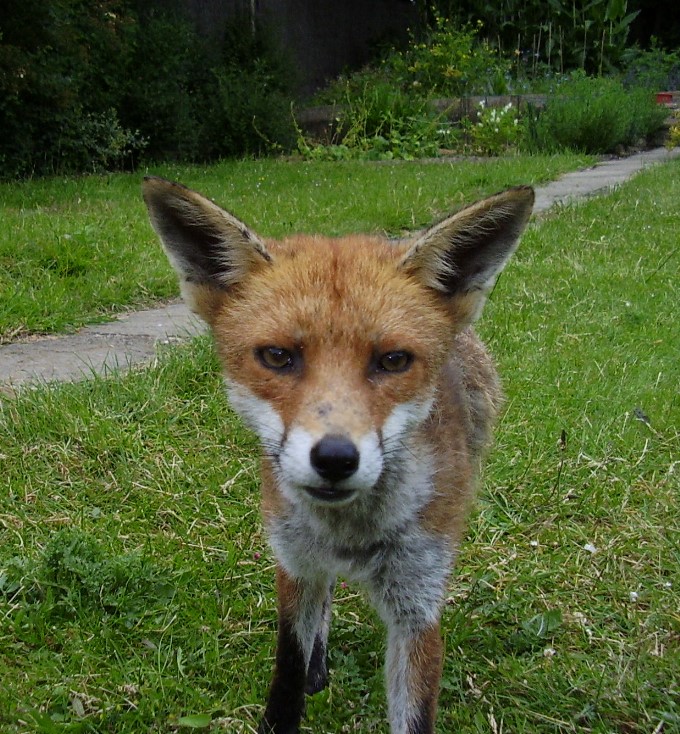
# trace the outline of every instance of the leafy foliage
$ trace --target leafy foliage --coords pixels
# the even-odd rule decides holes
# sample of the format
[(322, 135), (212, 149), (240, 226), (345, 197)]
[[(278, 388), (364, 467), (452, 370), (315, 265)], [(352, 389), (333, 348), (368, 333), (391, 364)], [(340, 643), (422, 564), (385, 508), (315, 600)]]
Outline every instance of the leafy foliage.
[(436, 14), (432, 25), (421, 41), (414, 38), (405, 50), (392, 53), (385, 61), (384, 65), (396, 82), (404, 87), (419, 90), (431, 97), (455, 97), (467, 94), (484, 94), (503, 93), (507, 88), (506, 76), (510, 66), (480, 33), (484, 25), (480, 20), (474, 25), (466, 24), (461, 26), (452, 20)]
[(490, 3), (485, 0), (463, 0), (454, 5), (450, 2), (439, 2), (440, 6), (445, 5), (462, 22), (480, 18), (484, 21), (486, 37), (494, 41), (501, 52), (515, 56), (516, 69), (535, 70), (539, 63), (561, 73), (577, 68), (599, 74), (610, 71), (618, 65), (623, 54), (631, 25), (640, 11), (630, 10), (628, 0), (592, 0), (586, 3), (576, 3), (569, 0), (550, 0), (546, 3), (539, 0), (505, 0), (502, 4)]
[(223, 45), (199, 36), (193, 24), (175, 11), (158, 9), (138, 0), (28, 0), (8, 0), (0, 6), (0, 177), (133, 167), (141, 158), (196, 160), (260, 152), (271, 145), (289, 145), (293, 139), (288, 100), (291, 79), (287, 67), (264, 28), (243, 30), (245, 21), (237, 17), (224, 33)]
[(440, 145), (441, 115), (436, 114), (426, 99), (408, 93), (390, 83), (387, 79), (370, 78), (359, 92), (346, 87), (342, 108), (336, 120), (336, 129), (328, 144), (316, 143), (306, 139), (300, 132), (298, 139), (298, 150), (307, 158), (329, 160), (353, 158), (368, 159), (409, 159), (436, 155)]
[(666, 142), (666, 146), (670, 149), (677, 147), (680, 147), (680, 115), (676, 112), (674, 115), (672, 123), (670, 127), (669, 132), (668, 138)]
[(593, 154), (615, 152), (618, 148), (632, 146), (652, 136), (660, 127), (667, 114), (665, 109), (658, 106), (649, 91), (641, 88), (627, 89), (617, 79), (588, 77), (582, 74), (575, 74), (572, 78), (558, 88), (542, 112), (529, 115), (527, 121), (527, 145), (529, 149), (545, 151), (567, 149)]
[(669, 51), (659, 46), (656, 39), (652, 39), (650, 49), (643, 50), (636, 46), (626, 49), (622, 57), (622, 68), (624, 76), (624, 82), (629, 86), (635, 85), (642, 86), (659, 91), (676, 89), (680, 88), (680, 49)]
[(80, 530), (63, 529), (54, 534), (39, 558), (17, 557), (8, 560), (0, 578), (0, 594), (42, 607), (42, 613), (49, 616), (70, 615), (84, 606), (92, 607), (103, 613), (127, 615), (165, 603), (172, 597), (172, 587), (166, 580), (162, 572), (140, 553), (116, 554), (105, 548), (101, 542)]
[(426, 36), (419, 40), (413, 37), (405, 50), (393, 50), (377, 65), (368, 67), (350, 76), (342, 76), (316, 99), (320, 102), (329, 102), (340, 105), (335, 134), (329, 145), (314, 144), (300, 137), (297, 148), (307, 157), (331, 159), (352, 157), (388, 159), (395, 158), (407, 159), (435, 155), (441, 147), (451, 147), (453, 143), (444, 113), (437, 113), (430, 102), (435, 98), (502, 91), (506, 86), (506, 75), (509, 67), (488, 44), (477, 38), (481, 25), (460, 27), (438, 14)]
[(523, 131), (519, 124), (520, 120), (517, 109), (510, 102), (501, 108), (487, 108), (484, 102), (481, 102), (476, 122), (469, 122), (466, 127), (473, 151), (486, 155), (498, 155), (517, 148), (522, 138)]

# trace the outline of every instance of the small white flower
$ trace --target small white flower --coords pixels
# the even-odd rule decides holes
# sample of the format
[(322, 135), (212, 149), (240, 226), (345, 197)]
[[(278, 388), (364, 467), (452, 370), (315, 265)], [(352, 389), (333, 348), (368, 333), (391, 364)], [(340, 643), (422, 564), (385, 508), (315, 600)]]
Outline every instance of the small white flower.
[(538, 547), (539, 543), (538, 540), (531, 540), (530, 542), (530, 546), (533, 547)]
[(543, 656), (547, 658), (553, 657), (556, 653), (556, 649), (549, 647), (543, 650)]
[(629, 594), (629, 599), (631, 603), (633, 603), (637, 601), (639, 597), (639, 593), (635, 591), (631, 591)]

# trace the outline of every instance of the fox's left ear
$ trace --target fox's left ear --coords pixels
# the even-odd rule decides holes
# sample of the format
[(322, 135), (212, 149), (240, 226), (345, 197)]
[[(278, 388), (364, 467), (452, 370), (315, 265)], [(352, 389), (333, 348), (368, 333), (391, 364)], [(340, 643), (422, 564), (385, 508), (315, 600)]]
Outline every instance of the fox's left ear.
[(517, 246), (519, 238), (529, 219), (534, 201), (534, 190), (529, 187), (516, 187), (476, 203), (447, 218), (424, 232), (407, 251), (401, 263), (402, 268), (418, 277), (425, 285), (459, 301), (457, 310), (466, 321), (474, 321), (481, 313), (484, 303), (498, 276)]

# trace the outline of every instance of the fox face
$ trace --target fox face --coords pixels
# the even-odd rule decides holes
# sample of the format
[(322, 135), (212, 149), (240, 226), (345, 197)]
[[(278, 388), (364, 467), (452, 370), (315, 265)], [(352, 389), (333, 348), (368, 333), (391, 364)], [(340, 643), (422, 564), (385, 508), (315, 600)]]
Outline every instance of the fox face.
[(311, 237), (269, 246), (273, 263), (250, 275), (247, 288), (225, 301), (212, 322), (225, 371), (231, 403), (258, 434), (277, 479), (277, 488), (288, 502), (307, 505), (346, 504), (367, 498), (385, 473), (404, 433), (430, 413), (439, 373), (451, 342), (449, 319), (434, 294), (425, 302), (412, 277), (400, 267), (393, 245), (353, 237), (336, 241)]
[(531, 188), (517, 187), (462, 210), (409, 240), (394, 242), (365, 234), (336, 238), (300, 235), (279, 241), (264, 241), (237, 218), (195, 192), (161, 179), (147, 178), (143, 191), (153, 224), (180, 279), (183, 295), (189, 306), (211, 326), (232, 406), (259, 437), (262, 449), (262, 510), (278, 565), (279, 637), (275, 674), (260, 732), (297, 732), (306, 692), (318, 690), (326, 681), (325, 653), (332, 585), (338, 573), (362, 580), (388, 627), (387, 679), (392, 734), (429, 734), (433, 729), (442, 654), (438, 626), (448, 575), (500, 396), (494, 365), (471, 327), (498, 275), (513, 252), (534, 204)]

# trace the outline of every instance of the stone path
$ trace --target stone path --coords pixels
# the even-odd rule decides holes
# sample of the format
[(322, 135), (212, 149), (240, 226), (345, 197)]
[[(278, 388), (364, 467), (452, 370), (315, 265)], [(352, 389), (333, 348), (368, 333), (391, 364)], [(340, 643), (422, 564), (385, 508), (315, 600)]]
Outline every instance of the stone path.
[[(72, 335), (46, 337), (26, 342), (0, 346), (0, 384), (6, 390), (37, 382), (77, 380), (96, 374), (104, 374), (152, 360), (158, 344), (187, 338), (203, 331), (203, 325), (180, 303), (121, 316), (111, 323), (85, 327)], [(559, 179), (536, 189), (537, 198), (534, 213), (539, 214), (555, 205), (606, 191), (626, 181), (642, 169), (652, 164), (680, 157), (680, 148), (670, 151), (660, 148), (626, 158), (604, 161), (591, 168), (566, 174)]]

